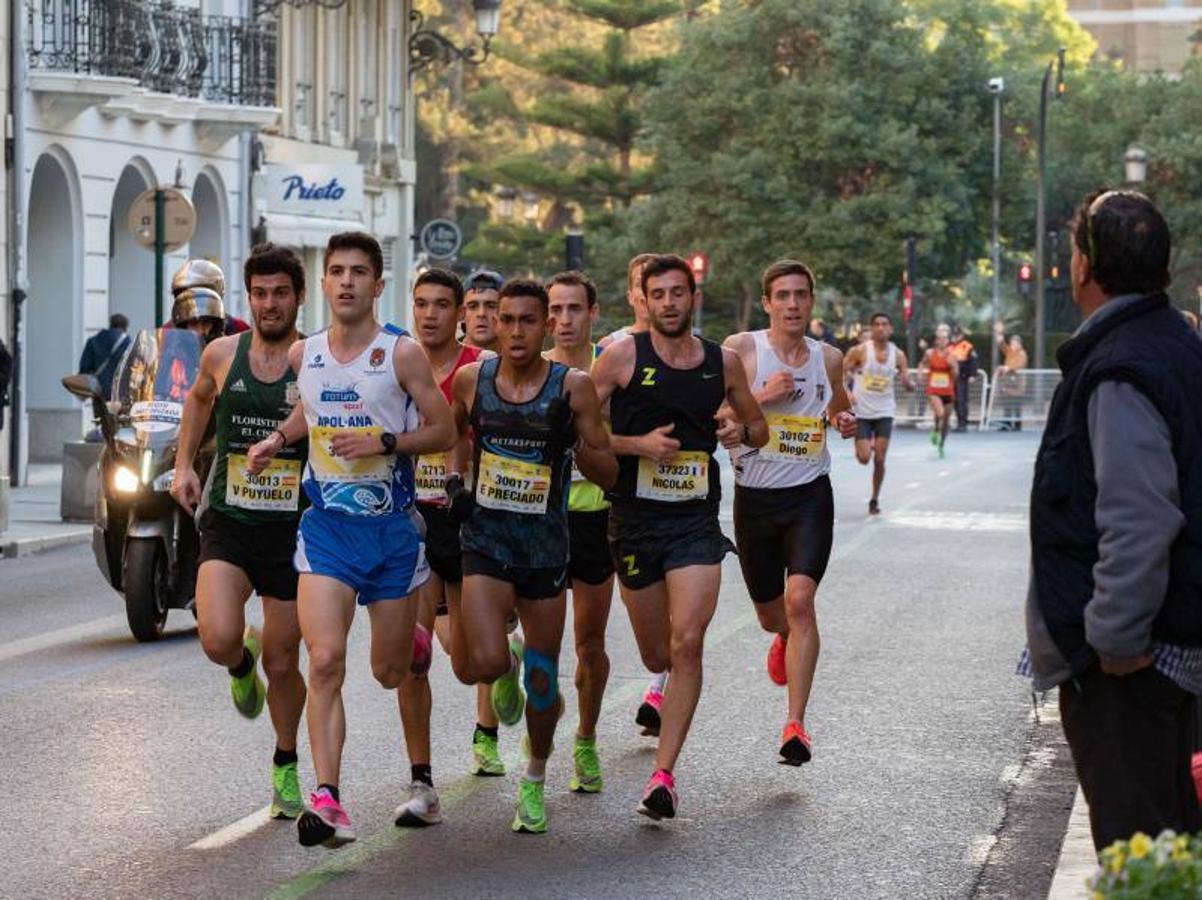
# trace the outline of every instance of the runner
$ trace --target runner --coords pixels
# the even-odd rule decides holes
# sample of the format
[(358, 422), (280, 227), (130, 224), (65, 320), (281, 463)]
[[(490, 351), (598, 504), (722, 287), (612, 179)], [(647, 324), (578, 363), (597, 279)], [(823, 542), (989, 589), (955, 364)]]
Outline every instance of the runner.
[[(703, 636), (716, 608), (722, 558), (733, 547), (718, 526), (721, 478), (713, 455), (718, 439), (741, 434), (748, 446), (764, 446), (769, 432), (736, 354), (690, 334), (697, 289), (689, 263), (677, 255), (662, 255), (647, 262), (641, 277), (652, 329), (613, 344), (597, 359), (592, 372), (601, 402), (610, 401), (614, 451), (619, 455), (620, 476), (613, 492), (608, 538), (622, 592), (644, 664), (653, 672), (672, 670), (663, 697), (655, 770), (646, 787), (638, 812), (655, 819), (675, 816), (677, 801), (673, 771), (701, 692)], [(727, 400), (741, 425), (716, 419), (719, 409)]]
[[(579, 716), (573, 755), (574, 771), (570, 786), (574, 792), (598, 793), (604, 784), (596, 744), (596, 728), (611, 664), (604, 644), (613, 593), (614, 567), (607, 548), (608, 504), (601, 487), (585, 479), (577, 466), (573, 466), (568, 506), (570, 541), (570, 571), (577, 666), (575, 679)], [(554, 348), (543, 356), (588, 374), (599, 351), (591, 339), (591, 330), (599, 312), (595, 286), (585, 273), (569, 271), (556, 274), (548, 284), (549, 312), (554, 331)]]
[[(233, 706), (245, 717), (255, 719), (267, 704), (276, 738), (272, 769), (273, 791), (270, 816), (295, 820), (304, 809), (297, 772), (297, 734), (307, 691), (299, 669), (300, 631), (296, 614), (297, 576), (292, 563), (301, 498), (300, 473), (307, 452), (303, 441), (281, 453), (267, 474), (253, 477), (246, 472), (246, 452), (253, 443), (270, 433), (287, 417), (297, 399), (296, 376), (288, 364), (288, 349), (299, 337), (296, 327), (298, 308), (305, 298), (305, 275), (302, 261), (288, 248), (265, 244), (256, 247), (244, 264), (244, 277), (254, 330), (212, 341), (202, 355), (198, 377), (184, 404), (171, 494), (190, 513), (201, 505), (199, 569), (196, 588), (196, 611), (201, 646), (210, 660), (228, 669)], [(202, 488), (193, 462), (212, 415), (216, 425), (216, 451), (207, 492)], [(253, 590), (262, 599), (263, 631), (245, 624), (245, 605)], [(260, 655), (267, 680), (266, 690), (256, 670)]]
[(499, 292), (504, 283), (503, 277), (496, 271), (485, 269), (480, 269), (469, 275), (465, 285), (464, 319), (465, 343), (476, 348), (495, 351), (497, 347), (496, 324)]
[(628, 282), (627, 301), (631, 308), (634, 320), (631, 325), (623, 326), (605, 336), (597, 343), (603, 349), (615, 341), (632, 334), (649, 330), (646, 301), (642, 288), (641, 275), (643, 266), (656, 256), (650, 253), (639, 253), (628, 262)]
[[(323, 288), (332, 315), (329, 329), (292, 346), (288, 358), (297, 375), (301, 402), (280, 428), (250, 450), (248, 467), (256, 474), (286, 447), (308, 433), (310, 452), (303, 483), (311, 505), (301, 519), (294, 561), (299, 572), (298, 618), (309, 657), (309, 736), (318, 786), (297, 825), (301, 845), (336, 847), (356, 838), (340, 799), (338, 787), (346, 720), (340, 691), (345, 674), (347, 636), (357, 604), (367, 606), (371, 627), (372, 673), (387, 690), (399, 687), (412, 662), (417, 602), (408, 599), (430, 576), (414, 503), (413, 471), (409, 457), (450, 449), (456, 439), (448, 405), (435, 384), (428, 361), (417, 342), (382, 328), (374, 316), (374, 304), (384, 288), (382, 251), (374, 237), (357, 231), (332, 236), (325, 250)], [(406, 428), (407, 412), (414, 402), (423, 423), (410, 433)]]
[(780, 741), (781, 762), (796, 766), (811, 760), (812, 739), (803, 726), (821, 643), (815, 616), (815, 593), (828, 564), (833, 540), (834, 504), (829, 475), (831, 462), (825, 431), (828, 417), (845, 439), (856, 434), (856, 423), (844, 387), (843, 354), (833, 346), (806, 336), (814, 306), (814, 276), (806, 264), (782, 259), (764, 271), (762, 305), (769, 318), (769, 329), (731, 335), (724, 344), (738, 355), (769, 425), (770, 437), (761, 450), (744, 446), (737, 436), (723, 442), (731, 451), (735, 472), (734, 525), (743, 577), (763, 629), (776, 635), (768, 654), (768, 673), (777, 685), (788, 685), (788, 716)]
[[(416, 505), (425, 523), (427, 554), (432, 576), (419, 590), (418, 626), (437, 633), (445, 652), (451, 652), (447, 611), (449, 603), (458, 606), (462, 574), (459, 526), (449, 518), (445, 486), (449, 453), (424, 454), (415, 462)], [(464, 289), (458, 277), (446, 269), (432, 268), (419, 275), (414, 285), (413, 318), (416, 336), (425, 352), (443, 395), (450, 401), (453, 376), (461, 367), (491, 353), (460, 344), (454, 335), (463, 316)], [(426, 670), (410, 669), (399, 690), (399, 702), (412, 776), (409, 799), (399, 808), (396, 825), (406, 827), (431, 825), (441, 821), (440, 801), (434, 787), (431, 765), (430, 728), (432, 697)], [(477, 686), (477, 723), (473, 739), (473, 774), (497, 776), (506, 773), (497, 749), (497, 720), (491, 706), (487, 685)]]
[(937, 449), (939, 457), (943, 459), (958, 375), (958, 364), (949, 349), (950, 330), (948, 324), (939, 324), (936, 329), (934, 345), (925, 352), (920, 367), (928, 372), (926, 392), (934, 420), (930, 436), (931, 442)]
[[(455, 517), (465, 519), (461, 532), (464, 578), (460, 611), (452, 608), (453, 666), (461, 679), (493, 683), (493, 701), (503, 723), (515, 724), (526, 707), (528, 768), (520, 783), (517, 810), (511, 827), (516, 832), (543, 833), (547, 826), (544, 799), (545, 768), (563, 703), (558, 686), (558, 658), (566, 614), (565, 595), (569, 549), (567, 510), (572, 447), (575, 442), (577, 464), (593, 482), (612, 486), (618, 473), (593, 386), (587, 375), (546, 359), (539, 354), (547, 329), (548, 296), (541, 283), (516, 278), (501, 288), (498, 321), (500, 357), (463, 367), (453, 378), (454, 411), (460, 434), (474, 433), (475, 492), (469, 495), (459, 474), (449, 475), (447, 490)], [(516, 607), (526, 641), (506, 639), (506, 620)], [(525, 699), (517, 681), (524, 666)]]
[(890, 316), (882, 311), (871, 316), (870, 338), (847, 351), (843, 367), (847, 377), (852, 377), (852, 408), (857, 420), (855, 451), (858, 462), (864, 466), (873, 461), (872, 492), (868, 507), (869, 515), (880, 514), (879, 497), (885, 473), (885, 461), (890, 441), (896, 406), (895, 379), (900, 374), (903, 385), (911, 392), (915, 387), (905, 353), (892, 342), (893, 324)]

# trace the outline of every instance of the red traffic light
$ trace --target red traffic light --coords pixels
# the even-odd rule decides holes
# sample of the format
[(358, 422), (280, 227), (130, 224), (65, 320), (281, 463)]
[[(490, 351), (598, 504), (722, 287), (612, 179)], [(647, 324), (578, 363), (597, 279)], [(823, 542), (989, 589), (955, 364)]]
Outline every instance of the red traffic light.
[(709, 260), (707, 254), (700, 252), (695, 252), (689, 255), (689, 264), (694, 274), (695, 278), (699, 281), (703, 280), (708, 273), (709, 267)]
[(1018, 277), (1020, 281), (1027, 282), (1031, 281), (1033, 277), (1033, 269), (1031, 265), (1026, 263), (1020, 265), (1018, 273)]

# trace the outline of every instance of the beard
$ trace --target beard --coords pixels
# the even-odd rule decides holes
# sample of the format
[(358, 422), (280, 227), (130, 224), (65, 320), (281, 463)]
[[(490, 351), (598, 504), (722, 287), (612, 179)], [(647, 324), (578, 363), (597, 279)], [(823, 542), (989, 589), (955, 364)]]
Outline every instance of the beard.
[(654, 314), (650, 314), (649, 318), (652, 328), (665, 337), (672, 338), (676, 338), (684, 335), (690, 332), (692, 321), (692, 307), (690, 306), (687, 314), (682, 313), (678, 323), (674, 328), (669, 328), (659, 317)]
[(290, 314), (284, 314), (279, 319), (268, 322), (262, 321), (259, 317), (255, 317), (254, 323), (255, 329), (262, 339), (270, 343), (280, 341), (291, 336), (295, 328), (297, 317), (297, 310), (293, 309)]

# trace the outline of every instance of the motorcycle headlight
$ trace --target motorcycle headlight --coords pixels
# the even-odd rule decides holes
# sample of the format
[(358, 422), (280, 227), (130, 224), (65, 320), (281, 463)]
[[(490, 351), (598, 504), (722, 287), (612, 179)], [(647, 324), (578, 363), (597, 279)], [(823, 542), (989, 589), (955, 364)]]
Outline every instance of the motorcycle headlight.
[(139, 479), (136, 473), (124, 466), (119, 466), (114, 470), (113, 479), (113, 487), (117, 492), (128, 493), (133, 493), (137, 491), (140, 485)]
[(153, 490), (157, 492), (169, 492), (172, 486), (174, 473), (173, 470), (167, 470), (156, 477), (152, 483)]

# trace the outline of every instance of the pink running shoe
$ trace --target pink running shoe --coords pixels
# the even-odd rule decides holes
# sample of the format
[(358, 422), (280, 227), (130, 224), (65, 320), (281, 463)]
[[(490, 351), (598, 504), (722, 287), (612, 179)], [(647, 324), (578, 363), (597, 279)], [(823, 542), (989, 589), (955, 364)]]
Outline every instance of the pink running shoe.
[(642, 735), (659, 737), (661, 722), (660, 712), (664, 695), (659, 691), (649, 688), (645, 693), (641, 704), (636, 715), (636, 724), (643, 728)]
[(320, 845), (333, 849), (356, 840), (355, 832), (348, 816), (342, 806), (324, 787), (311, 795), (309, 805), (298, 820), (298, 837), (300, 845), (308, 847)]
[(420, 624), (414, 624), (413, 646), (411, 664), (411, 673), (419, 676), (424, 675), (429, 671), (432, 661), (432, 641), (430, 632)]
[(674, 818), (678, 802), (675, 786), (674, 776), (666, 770), (661, 769), (653, 773), (646, 786), (642, 800), (636, 812), (656, 821), (666, 818)]
[(1196, 793), (1199, 799), (1199, 803), (1202, 804), (1202, 752), (1198, 752), (1193, 754), (1191, 761), (1191, 773), (1195, 788)]
[(767, 654), (766, 665), (770, 679), (777, 685), (783, 686), (787, 684), (787, 676), (786, 655), (787, 639), (778, 633), (774, 639)]

